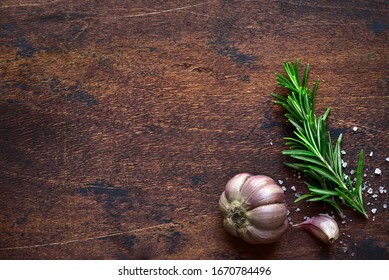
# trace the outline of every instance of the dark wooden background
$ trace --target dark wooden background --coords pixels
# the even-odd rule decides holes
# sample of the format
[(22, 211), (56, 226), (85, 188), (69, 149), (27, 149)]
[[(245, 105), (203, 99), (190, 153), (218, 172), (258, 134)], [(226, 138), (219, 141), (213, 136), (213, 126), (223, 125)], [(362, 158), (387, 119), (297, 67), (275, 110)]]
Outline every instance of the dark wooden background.
[[(388, 189), (389, 163), (385, 160), (389, 155), (388, 111), (389, 107), (389, 26), (387, 1), (188, 1), (121, 1), (0, 0), (0, 259), (389, 259), (389, 211), (383, 204), (389, 204), (389, 193), (379, 193), (379, 186)], [(303, 231), (289, 227), (278, 243), (262, 246), (249, 245), (227, 234), (221, 224), (218, 201), (227, 181), (238, 172), (262, 174), (284, 181), (291, 222), (298, 223), (305, 217), (332, 210), (321, 204), (293, 203), (296, 194), (289, 188), (294, 185), (300, 195), (306, 191), (302, 179), (283, 165), (284, 137), (291, 132), (284, 120), (282, 109), (273, 103), (270, 93), (281, 89), (276, 85), (275, 72), (282, 72), (283, 60), (293, 61), (298, 57), (302, 65), (311, 64), (311, 83), (318, 77), (321, 82), (317, 99), (318, 114), (332, 106), (329, 126), (334, 136), (344, 132), (344, 159), (348, 162), (347, 171), (355, 168), (359, 150), (363, 148), (367, 152), (365, 184), (372, 187), (373, 194), (364, 193), (364, 199), (370, 218), (366, 220), (347, 208), (345, 222), (338, 218), (341, 234), (337, 242), (328, 248)], [(374, 175), (374, 168), (380, 168), (383, 175)]]

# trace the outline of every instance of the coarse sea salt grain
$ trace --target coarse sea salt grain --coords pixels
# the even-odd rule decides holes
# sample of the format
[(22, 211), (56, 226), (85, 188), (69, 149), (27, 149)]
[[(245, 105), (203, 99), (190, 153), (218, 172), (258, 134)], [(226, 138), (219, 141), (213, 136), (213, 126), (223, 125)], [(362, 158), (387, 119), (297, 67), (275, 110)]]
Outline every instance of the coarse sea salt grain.
[(278, 180), (278, 182), (281, 186), (283, 183), (283, 181), (282, 180)]
[(383, 208), (386, 209), (387, 209), (387, 204), (383, 204)]
[(357, 131), (358, 129), (357, 125), (356, 127), (355, 125), (352, 129), (353, 131)]
[(283, 186), (281, 187), (284, 192), (287, 190), (285, 186)]
[(298, 208), (294, 211), (299, 212), (300, 210), (300, 208)]
[(381, 170), (379, 168), (375, 168), (374, 174), (375, 173), (377, 175), (381, 175)]
[(294, 185), (293, 187), (292, 185), (291, 190), (295, 192), (296, 191), (296, 187)]
[(345, 155), (346, 153), (346, 151), (342, 150), (341, 149), (341, 154)]
[(369, 155), (371, 158), (373, 156), (373, 152), (371, 151)]
[(385, 188), (382, 186), (380, 186), (379, 189), (379, 193), (382, 194), (385, 192)]
[(371, 188), (370, 187), (367, 191), (368, 194), (372, 194), (373, 193), (373, 189)]
[(388, 162), (389, 162), (389, 158), (388, 156), (385, 160)]
[(373, 214), (376, 214), (377, 210), (377, 208), (372, 208), (371, 211)]

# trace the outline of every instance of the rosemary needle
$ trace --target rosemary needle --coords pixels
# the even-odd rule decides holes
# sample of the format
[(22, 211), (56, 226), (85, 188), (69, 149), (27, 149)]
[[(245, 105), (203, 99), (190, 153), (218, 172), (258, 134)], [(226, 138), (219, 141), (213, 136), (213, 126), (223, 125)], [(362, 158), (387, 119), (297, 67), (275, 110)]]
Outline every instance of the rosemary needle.
[(287, 96), (276, 94), (271, 95), (276, 98), (276, 103), (284, 107), (287, 112), (285, 115), (288, 121), (294, 128), (294, 136), (284, 138), (289, 149), (282, 151), (296, 162), (288, 162), (284, 164), (304, 173), (308, 180), (306, 183), (309, 192), (299, 197), (295, 202), (306, 199), (309, 201), (322, 201), (327, 203), (334, 207), (338, 214), (343, 218), (342, 206), (345, 205), (355, 210), (368, 219), (368, 216), (364, 208), (362, 196), (362, 174), (364, 155), (363, 149), (360, 153), (354, 183), (349, 176), (345, 176), (342, 169), (341, 149), (342, 133), (333, 145), (330, 133), (326, 129), (326, 122), (331, 109), (329, 107), (322, 116), (315, 115), (315, 100), (319, 82), (317, 79), (311, 91), (307, 86), (309, 70), (309, 63), (306, 67), (301, 81), (299, 77), (299, 62), (297, 58), (296, 63), (286, 62), (283, 65), (287, 75), (276, 74), (277, 81), (279, 85), (289, 90)]

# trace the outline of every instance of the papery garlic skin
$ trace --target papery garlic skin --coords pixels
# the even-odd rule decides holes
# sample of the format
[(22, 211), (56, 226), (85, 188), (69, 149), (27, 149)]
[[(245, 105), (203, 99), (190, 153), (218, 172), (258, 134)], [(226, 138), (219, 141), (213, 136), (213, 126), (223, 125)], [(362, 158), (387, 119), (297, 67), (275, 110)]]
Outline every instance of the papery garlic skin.
[(263, 175), (253, 175), (246, 173), (242, 173), (235, 176), (229, 180), (224, 191), (219, 200), (219, 207), (222, 213), (223, 219), (223, 224), (226, 230), (233, 235), (237, 236), (250, 243), (255, 244), (262, 244), (271, 243), (277, 241), (285, 231), (288, 225), (287, 218), (287, 211), (284, 192), (278, 184), (271, 178)]
[(312, 233), (316, 237), (328, 244), (332, 244), (338, 239), (339, 235), (339, 230), (338, 226), (336, 222), (332, 217), (327, 214), (319, 214), (318, 216), (314, 216), (299, 224), (293, 225), (297, 227), (302, 227)]

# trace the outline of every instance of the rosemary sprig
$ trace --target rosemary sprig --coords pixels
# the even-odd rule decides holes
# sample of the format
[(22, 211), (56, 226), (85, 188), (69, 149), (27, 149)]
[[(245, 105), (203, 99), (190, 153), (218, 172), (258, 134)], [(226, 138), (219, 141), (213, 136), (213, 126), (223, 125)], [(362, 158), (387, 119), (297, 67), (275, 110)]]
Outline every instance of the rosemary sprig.
[(286, 61), (283, 65), (287, 75), (276, 74), (278, 84), (286, 88), (290, 91), (286, 97), (278, 94), (272, 94), (276, 99), (276, 103), (284, 107), (287, 112), (285, 115), (290, 124), (295, 127), (294, 137), (285, 137), (286, 144), (290, 149), (282, 151), (285, 154), (298, 161), (291, 163), (284, 163), (288, 166), (304, 173), (309, 181), (305, 182), (310, 192), (299, 197), (295, 202), (305, 199), (309, 201), (323, 201), (333, 206), (340, 216), (343, 217), (342, 206), (345, 205), (357, 211), (367, 218), (369, 218), (364, 208), (362, 197), (362, 174), (364, 155), (363, 149), (360, 152), (355, 180), (354, 184), (350, 177), (345, 176), (342, 169), (341, 148), (342, 135), (341, 133), (333, 146), (330, 133), (326, 131), (326, 122), (330, 112), (331, 108), (328, 108), (322, 116), (316, 116), (315, 111), (315, 99), (319, 83), (317, 79), (314, 85), (312, 91), (307, 87), (309, 70), (309, 63), (306, 67), (301, 81), (299, 77), (299, 62), (297, 59), (295, 64)]

